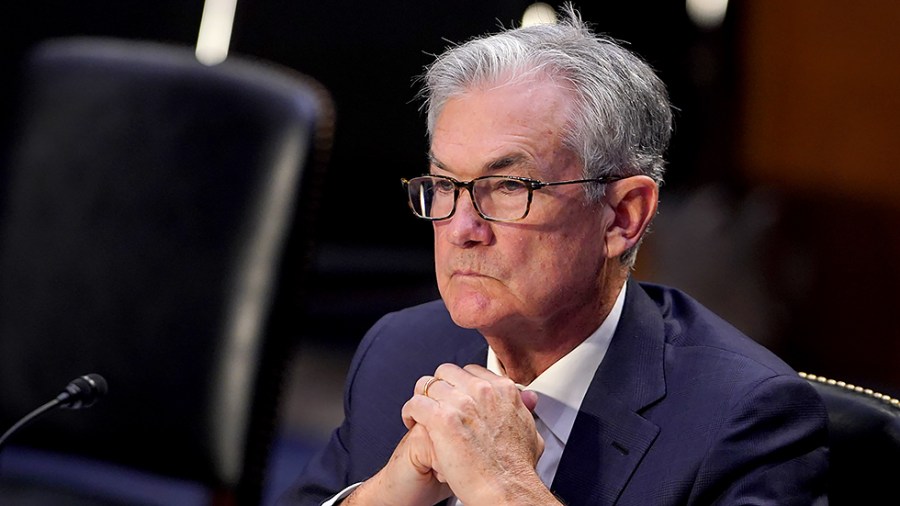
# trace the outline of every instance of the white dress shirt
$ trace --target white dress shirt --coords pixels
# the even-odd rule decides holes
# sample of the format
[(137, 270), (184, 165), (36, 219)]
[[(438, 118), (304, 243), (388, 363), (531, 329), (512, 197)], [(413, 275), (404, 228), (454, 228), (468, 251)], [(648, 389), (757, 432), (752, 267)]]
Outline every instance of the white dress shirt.
[[(564, 449), (583, 400), (596, 371), (604, 357), (621, 316), (626, 290), (624, 284), (609, 314), (602, 324), (584, 341), (552, 365), (529, 384), (520, 388), (538, 393), (538, 401), (534, 411), (537, 430), (544, 440), (544, 451), (535, 468), (543, 483), (549, 488), (555, 476)], [(493, 349), (489, 347), (486, 368), (495, 374), (504, 375), (504, 370)], [(360, 484), (354, 484), (321, 505), (333, 506), (349, 494)], [(451, 499), (450, 505), (462, 506), (462, 501)]]
[[(534, 411), (537, 417), (535, 421), (538, 431), (545, 443), (544, 451), (537, 464), (536, 470), (543, 483), (549, 488), (555, 476), (561, 457), (582, 402), (596, 371), (604, 357), (620, 318), (624, 302), (625, 286), (623, 286), (610, 313), (598, 329), (579, 345), (548, 368), (528, 385), (519, 387), (538, 393), (538, 401)], [(489, 347), (486, 367), (495, 374), (504, 375), (503, 369), (493, 350)], [(450, 503), (457, 506), (462, 506), (461, 502), (457, 500)]]

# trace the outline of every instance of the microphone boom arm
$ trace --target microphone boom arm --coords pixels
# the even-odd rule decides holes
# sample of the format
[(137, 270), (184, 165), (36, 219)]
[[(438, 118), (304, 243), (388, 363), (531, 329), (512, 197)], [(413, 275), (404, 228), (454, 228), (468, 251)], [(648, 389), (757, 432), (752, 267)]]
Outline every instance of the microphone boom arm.
[(17, 422), (0, 437), (0, 450), (2, 450), (3, 445), (12, 434), (26, 425), (41, 415), (57, 407), (61, 402), (57, 399), (53, 399), (28, 414)]
[(41, 415), (55, 408), (73, 409), (74, 410), (86, 408), (91, 406), (107, 393), (107, 382), (101, 375), (92, 373), (81, 376), (71, 381), (61, 393), (55, 398), (29, 413), (18, 421), (0, 437), (0, 451), (3, 445), (12, 434)]

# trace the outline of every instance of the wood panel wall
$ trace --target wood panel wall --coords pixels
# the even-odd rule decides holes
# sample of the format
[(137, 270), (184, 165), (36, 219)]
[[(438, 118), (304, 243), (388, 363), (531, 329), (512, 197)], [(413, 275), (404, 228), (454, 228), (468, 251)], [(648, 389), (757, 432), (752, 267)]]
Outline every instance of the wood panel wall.
[(739, 85), (740, 117), (736, 127), (737, 164), (751, 186), (773, 189), (781, 196), (777, 229), (767, 261), (769, 280), (785, 317), (781, 335), (782, 351), (797, 367), (900, 394), (900, 161), (900, 3), (892, 0), (864, 0), (856, 3), (836, 0), (752, 0), (739, 5)]

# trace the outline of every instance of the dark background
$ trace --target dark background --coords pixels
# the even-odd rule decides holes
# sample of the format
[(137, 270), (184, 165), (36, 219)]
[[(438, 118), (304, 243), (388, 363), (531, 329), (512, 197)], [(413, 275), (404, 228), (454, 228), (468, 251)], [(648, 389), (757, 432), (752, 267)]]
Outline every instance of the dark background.
[[(887, 0), (853, 11), (838, 1), (732, 2), (722, 27), (705, 30), (692, 25), (681, 1), (590, 1), (577, 6), (596, 30), (624, 41), (653, 65), (667, 84), (676, 110), (676, 128), (659, 218), (641, 253), (636, 277), (677, 284), (803, 370), (863, 384), (896, 395), (900, 392), (900, 335), (896, 324), (900, 215), (895, 196), (900, 187), (890, 141), (900, 133), (900, 104), (896, 98), (898, 40), (894, 32), (900, 9)], [(317, 242), (319, 247), (306, 314), (308, 334), (297, 338), (330, 349), (350, 351), (366, 328), (382, 313), (436, 296), (431, 271), (430, 226), (413, 218), (406, 206), (398, 179), (425, 170), (426, 137), (413, 80), (445, 45), (516, 23), (530, 1), (328, 1), (240, 0), (236, 14), (230, 54), (270, 60), (315, 77), (331, 91), (336, 104), (337, 128)], [(0, 103), (4, 151), (12, 130), (17, 101), (17, 68), (26, 51), (44, 38), (75, 35), (105, 35), (194, 45), (203, 5), (201, 1), (54, 0), (4, 3), (0, 10), (2, 81), (6, 90)]]
[[(452, 41), (456, 42), (518, 22), (530, 2), (522, 0), (486, 1), (359, 2), (353, 1), (308, 2), (263, 0), (238, 2), (230, 54), (262, 58), (299, 70), (319, 80), (332, 92), (336, 105), (337, 125), (319, 241), (322, 248), (317, 271), (322, 274), (320, 292), (311, 310), (331, 338), (352, 341), (381, 312), (436, 294), (431, 286), (430, 227), (410, 217), (398, 179), (425, 171), (427, 143), (414, 80), (434, 55)], [(727, 86), (719, 83), (700, 91), (692, 54), (699, 48), (722, 61), (713, 62), (718, 79), (730, 79), (725, 60), (715, 53), (727, 53), (731, 44), (728, 28), (709, 34), (693, 26), (679, 2), (632, 1), (628, 2), (592, 2), (579, 8), (597, 30), (626, 42), (653, 65), (669, 85), (673, 101), (678, 107), (678, 137), (671, 150), (672, 166), (668, 184), (674, 188), (713, 176), (722, 182), (735, 176), (720, 165), (712, 170), (696, 160), (727, 149), (719, 126), (709, 129), (708, 109), (726, 107)], [(6, 42), (2, 54), (7, 85), (15, 85), (15, 69), (26, 50), (44, 38), (75, 35), (101, 35), (165, 41), (189, 46), (195, 43), (203, 5), (201, 1), (58, 0), (5, 5), (3, 19)], [(3, 119), (15, 114), (15, 93), (3, 95)]]

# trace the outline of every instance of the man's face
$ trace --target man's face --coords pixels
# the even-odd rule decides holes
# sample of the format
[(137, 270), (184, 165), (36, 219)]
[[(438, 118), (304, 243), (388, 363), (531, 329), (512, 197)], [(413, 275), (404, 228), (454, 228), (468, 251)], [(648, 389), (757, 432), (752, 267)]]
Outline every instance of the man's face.
[[(603, 296), (600, 289), (605, 261), (604, 223), (610, 223), (612, 212), (603, 212), (603, 205), (586, 201), (583, 185), (575, 184), (536, 189), (529, 214), (521, 221), (506, 223), (486, 221), (478, 215), (466, 190), (461, 192), (455, 213), (450, 219), (434, 222), (436, 276), (440, 292), (456, 324), (488, 333), (511, 333), (555, 327), (587, 311), (597, 311)], [(432, 173), (467, 181), (482, 175), (508, 175), (523, 176), (548, 182), (583, 178), (579, 159), (562, 144), (565, 121), (572, 108), (570, 94), (545, 79), (473, 90), (446, 103), (435, 124), (431, 145)]]

